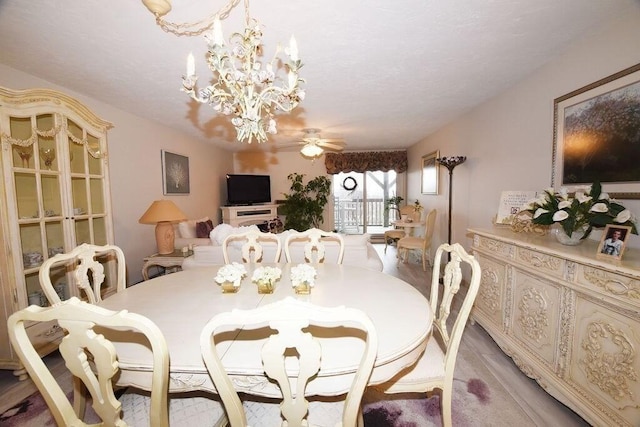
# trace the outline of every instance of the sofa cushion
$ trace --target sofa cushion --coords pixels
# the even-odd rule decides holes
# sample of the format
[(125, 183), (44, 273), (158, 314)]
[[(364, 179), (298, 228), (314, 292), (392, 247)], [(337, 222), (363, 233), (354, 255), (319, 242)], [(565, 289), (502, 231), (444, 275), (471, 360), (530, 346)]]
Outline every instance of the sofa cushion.
[(199, 238), (205, 238), (209, 237), (210, 233), (213, 229), (214, 228), (213, 224), (211, 220), (206, 220), (208, 221), (201, 222), (197, 222), (196, 225), (196, 237)]
[(188, 220), (178, 223), (178, 230), (181, 238), (198, 238), (196, 231), (196, 226), (198, 222), (205, 222), (210, 220), (208, 216), (200, 219)]

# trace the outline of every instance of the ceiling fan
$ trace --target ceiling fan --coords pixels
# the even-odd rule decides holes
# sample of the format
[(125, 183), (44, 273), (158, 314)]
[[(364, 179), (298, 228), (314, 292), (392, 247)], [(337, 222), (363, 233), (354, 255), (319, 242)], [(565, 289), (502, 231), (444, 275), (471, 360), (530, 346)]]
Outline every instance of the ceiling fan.
[(322, 138), (320, 134), (320, 129), (313, 128), (303, 129), (304, 134), (301, 140), (297, 142), (297, 145), (302, 145), (300, 151), (303, 156), (312, 158), (319, 157), (324, 151), (339, 152), (344, 150), (345, 144), (341, 139), (331, 138)]

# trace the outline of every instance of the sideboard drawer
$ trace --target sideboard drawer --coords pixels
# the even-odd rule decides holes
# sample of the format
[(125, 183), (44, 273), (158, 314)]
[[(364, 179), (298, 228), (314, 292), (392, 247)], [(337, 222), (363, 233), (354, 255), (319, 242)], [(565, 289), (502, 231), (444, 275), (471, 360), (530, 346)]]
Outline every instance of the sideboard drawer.
[(584, 265), (579, 265), (577, 269), (577, 278), (578, 284), (599, 292), (603, 292), (609, 296), (625, 302), (635, 301), (636, 303), (640, 302), (640, 279), (627, 276), (595, 267)]

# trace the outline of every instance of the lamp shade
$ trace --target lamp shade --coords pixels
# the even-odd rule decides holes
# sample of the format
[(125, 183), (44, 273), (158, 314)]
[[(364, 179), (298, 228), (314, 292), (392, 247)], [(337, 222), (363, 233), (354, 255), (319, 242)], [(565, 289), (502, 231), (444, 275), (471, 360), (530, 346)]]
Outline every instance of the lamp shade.
[(139, 218), (139, 223), (146, 224), (156, 224), (160, 222), (175, 222), (182, 221), (187, 219), (186, 215), (170, 200), (155, 200), (143, 215)]
[(158, 250), (158, 254), (164, 255), (172, 253), (174, 250), (175, 234), (174, 229), (171, 223), (186, 220), (186, 216), (172, 201), (166, 200), (155, 200), (139, 220), (139, 223), (146, 224), (156, 224), (155, 234)]

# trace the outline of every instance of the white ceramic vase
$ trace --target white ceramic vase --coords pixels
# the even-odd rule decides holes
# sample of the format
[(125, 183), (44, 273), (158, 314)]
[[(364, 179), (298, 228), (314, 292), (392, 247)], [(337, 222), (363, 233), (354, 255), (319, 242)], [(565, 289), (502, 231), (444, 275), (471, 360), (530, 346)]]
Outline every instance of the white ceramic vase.
[(581, 228), (575, 231), (569, 236), (564, 230), (561, 226), (555, 226), (553, 232), (558, 242), (564, 245), (573, 246), (581, 244), (583, 240), (582, 239), (586, 232), (587, 228)]

